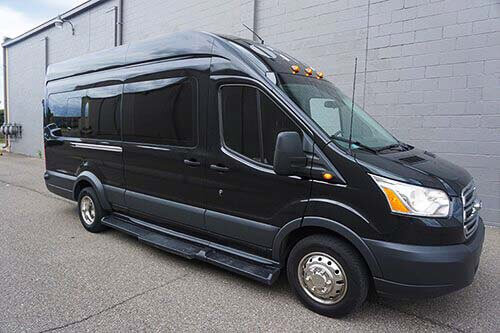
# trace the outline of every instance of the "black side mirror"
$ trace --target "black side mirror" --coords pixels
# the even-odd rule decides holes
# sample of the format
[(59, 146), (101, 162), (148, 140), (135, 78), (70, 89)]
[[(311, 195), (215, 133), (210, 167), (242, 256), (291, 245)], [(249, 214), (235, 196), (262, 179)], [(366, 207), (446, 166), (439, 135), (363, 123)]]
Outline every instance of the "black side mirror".
[(303, 145), (299, 133), (289, 131), (279, 133), (277, 137), (274, 158), (274, 170), (276, 174), (285, 176), (294, 175), (301, 175), (304, 173), (307, 162), (307, 158), (303, 150)]

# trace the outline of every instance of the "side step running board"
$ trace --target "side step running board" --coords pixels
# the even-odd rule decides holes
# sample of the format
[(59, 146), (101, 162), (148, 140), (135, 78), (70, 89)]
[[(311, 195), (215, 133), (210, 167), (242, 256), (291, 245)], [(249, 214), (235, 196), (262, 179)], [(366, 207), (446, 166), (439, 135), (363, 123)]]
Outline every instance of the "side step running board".
[(260, 282), (270, 285), (278, 278), (280, 271), (279, 266), (270, 261), (263, 262), (268, 259), (261, 258), (262, 262), (237, 255), (237, 254), (222, 250), (220, 245), (216, 244), (190, 236), (134, 219), (115, 215), (110, 215), (102, 219), (103, 224), (117, 230), (121, 231), (138, 238), (138, 240), (160, 249), (183, 257), (189, 259), (196, 259), (207, 262), (228, 270), (245, 276)]

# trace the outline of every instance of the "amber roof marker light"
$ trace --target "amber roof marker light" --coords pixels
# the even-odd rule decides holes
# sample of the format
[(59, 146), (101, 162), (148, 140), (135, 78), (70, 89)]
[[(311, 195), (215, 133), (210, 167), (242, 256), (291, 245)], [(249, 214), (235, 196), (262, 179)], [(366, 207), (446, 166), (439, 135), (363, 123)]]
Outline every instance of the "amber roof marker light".
[(306, 76), (310, 76), (314, 73), (313, 72), (312, 68), (309, 68), (309, 67), (305, 69), (305, 72)]
[(317, 72), (316, 75), (317, 79), (323, 79), (324, 77), (324, 73), (322, 72)]
[(296, 65), (292, 65), (291, 68), (291, 69), (294, 75), (295, 74), (296, 74), (300, 72), (300, 67)]

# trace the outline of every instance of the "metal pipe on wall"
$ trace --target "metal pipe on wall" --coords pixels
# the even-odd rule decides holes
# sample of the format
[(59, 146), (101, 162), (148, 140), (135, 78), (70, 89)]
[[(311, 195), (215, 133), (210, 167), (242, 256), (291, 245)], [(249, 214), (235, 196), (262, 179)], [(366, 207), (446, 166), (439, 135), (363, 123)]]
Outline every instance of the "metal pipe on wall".
[(122, 25), (123, 11), (123, 0), (119, 0), (118, 2), (118, 6), (115, 6), (106, 12), (109, 12), (113, 11), (114, 15), (114, 45), (115, 47), (119, 46), (123, 44), (123, 29)]
[[(9, 119), (8, 100), (8, 85), (7, 76), (8, 78), (7, 71), (7, 55), (8, 57), (7, 47), (3, 47), (3, 77), (4, 89), (3, 93), (4, 95), (4, 123), (8, 123)], [(8, 149), (10, 145), (10, 141), (8, 136), (5, 136), (5, 143), (3, 147), (2, 146), (2, 150), (7, 149)], [(8, 41), (10, 39), (5, 37), (4, 42), (4, 43)]]
[(123, 0), (118, 0), (117, 16), (117, 20), (116, 25), (117, 23), (117, 46), (122, 45), (123, 43)]
[(48, 54), (49, 56), (48, 49), (48, 37), (44, 37), (42, 40), (44, 43), (44, 57), (45, 64), (44, 62), (45, 73), (46, 73), (49, 63)]

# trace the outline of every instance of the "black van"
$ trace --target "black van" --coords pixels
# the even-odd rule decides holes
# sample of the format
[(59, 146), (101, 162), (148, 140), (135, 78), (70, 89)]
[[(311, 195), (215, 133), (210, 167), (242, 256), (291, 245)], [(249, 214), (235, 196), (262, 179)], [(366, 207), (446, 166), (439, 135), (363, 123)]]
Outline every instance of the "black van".
[(199, 32), (187, 32), (123, 46), (52, 65), (48, 68), (44, 109), (44, 130), (46, 165), (45, 181), (49, 191), (78, 202), (81, 223), (89, 232), (99, 232), (109, 227), (122, 231), (158, 248), (191, 259), (199, 259), (270, 285), (284, 269), (295, 293), (305, 306), (323, 315), (338, 317), (348, 314), (363, 303), (370, 288), (384, 295), (404, 298), (438, 296), (452, 292), (471, 284), (477, 270), (485, 233), (474, 183), (467, 171), (434, 155), (397, 140), (316, 70), (269, 46), (238, 38)]

